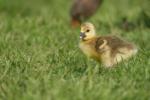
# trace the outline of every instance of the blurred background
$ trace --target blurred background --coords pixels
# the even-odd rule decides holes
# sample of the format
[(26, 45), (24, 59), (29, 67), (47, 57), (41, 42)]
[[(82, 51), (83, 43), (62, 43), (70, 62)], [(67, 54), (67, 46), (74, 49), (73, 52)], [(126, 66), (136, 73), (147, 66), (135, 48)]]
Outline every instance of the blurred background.
[[(70, 19), (70, 13), (73, 13), (77, 10), (71, 10), (72, 7), (75, 1), (80, 2), (75, 4), (79, 6), (73, 8), (75, 8), (80, 7), (80, 3), (81, 5), (82, 1), (87, 1), (85, 0), (65, 0), (61, 1), (47, 0), (26, 0), (28, 1), (22, 0), (15, 0), (11, 1), (7, 0), (1, 0), (0, 2), (0, 6), (1, 16), (18, 17), (28, 17), (33, 16), (40, 17), (53, 22), (53, 20), (59, 19), (58, 21), (59, 23), (59, 20), (68, 22)], [(90, 18), (96, 22), (99, 21), (105, 23), (106, 23), (109, 25), (112, 23), (116, 23), (124, 19), (134, 24), (138, 24), (138, 26), (142, 26), (140, 25), (143, 24), (149, 27), (149, 18), (150, 14), (149, 7), (150, 1), (148, 0), (131, 0), (133, 1), (125, 0), (110, 0), (112, 1), (107, 0), (103, 1), (104, 0), (94, 0), (96, 1), (94, 6), (96, 6), (97, 1), (100, 1), (100, 5), (97, 8), (95, 13), (91, 15), (94, 15), (94, 17)], [(83, 7), (84, 8), (80, 10), (82, 10), (85, 8)], [(49, 19), (47, 18), (48, 16), (49, 18)], [(90, 1), (92, 0), (88, 0)]]

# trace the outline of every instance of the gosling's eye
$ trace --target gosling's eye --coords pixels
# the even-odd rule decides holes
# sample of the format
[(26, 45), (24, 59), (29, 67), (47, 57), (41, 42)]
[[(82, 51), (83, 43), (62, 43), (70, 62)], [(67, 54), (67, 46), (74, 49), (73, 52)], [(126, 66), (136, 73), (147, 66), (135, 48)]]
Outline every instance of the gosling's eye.
[(91, 30), (86, 30), (86, 32), (89, 32)]

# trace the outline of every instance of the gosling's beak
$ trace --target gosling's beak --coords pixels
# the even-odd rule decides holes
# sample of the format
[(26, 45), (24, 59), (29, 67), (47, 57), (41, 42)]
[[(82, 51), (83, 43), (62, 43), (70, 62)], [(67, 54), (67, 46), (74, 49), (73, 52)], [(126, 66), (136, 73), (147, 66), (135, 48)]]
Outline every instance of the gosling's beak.
[(80, 35), (80, 39), (84, 39), (86, 37), (85, 33), (81, 32)]

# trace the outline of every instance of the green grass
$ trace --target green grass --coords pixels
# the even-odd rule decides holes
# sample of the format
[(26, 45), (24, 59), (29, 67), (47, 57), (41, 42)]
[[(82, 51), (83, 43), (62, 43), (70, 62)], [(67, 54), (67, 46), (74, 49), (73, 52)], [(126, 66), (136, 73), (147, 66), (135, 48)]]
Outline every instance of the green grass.
[(87, 59), (78, 48), (79, 34), (79, 29), (72, 29), (69, 24), (69, 11), (71, 0), (5, 0), (0, 0), (0, 99), (3, 100), (150, 100), (150, 46), (149, 42), (150, 36), (150, 29), (142, 23), (138, 24), (133, 30), (126, 31), (118, 27), (116, 24), (123, 17), (127, 17), (128, 20), (136, 23), (142, 10), (150, 17), (149, 8), (149, 0), (104, 0), (103, 4), (96, 14), (88, 20), (94, 23), (97, 28), (97, 33), (103, 35), (111, 33), (118, 34), (124, 38), (135, 43), (139, 47), (139, 51), (136, 57), (132, 58), (128, 62), (124, 62), (118, 65), (118, 67), (111, 69), (105, 69), (100, 65), (96, 68), (97, 63), (94, 61), (87, 61)]

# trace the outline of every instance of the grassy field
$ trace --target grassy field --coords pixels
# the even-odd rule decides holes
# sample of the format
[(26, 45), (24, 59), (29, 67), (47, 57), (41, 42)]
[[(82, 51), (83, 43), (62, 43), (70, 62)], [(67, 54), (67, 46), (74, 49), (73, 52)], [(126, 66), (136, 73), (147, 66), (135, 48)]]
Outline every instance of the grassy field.
[[(0, 0), (0, 100), (150, 100), (150, 33), (150, 29), (145, 23), (150, 23), (147, 16), (147, 18), (141, 16), (143, 11), (150, 17), (150, 11), (149, 7), (150, 3), (149, 0), (104, 0), (103, 4), (96, 14), (88, 20), (96, 25), (98, 34), (106, 35), (111, 33), (122, 36), (124, 38), (135, 43), (139, 48), (138, 54), (127, 62), (124, 62), (118, 65), (118, 67), (111, 69), (106, 69), (99, 65), (99, 67), (94, 67), (98, 64), (94, 61), (88, 61), (87, 59), (78, 48), (79, 37), (80, 29), (72, 29), (69, 24), (70, 19), (69, 16), (69, 11), (71, 0)], [(130, 22), (135, 23), (135, 27), (127, 32), (118, 26), (118, 24), (123, 17), (126, 17)]]

